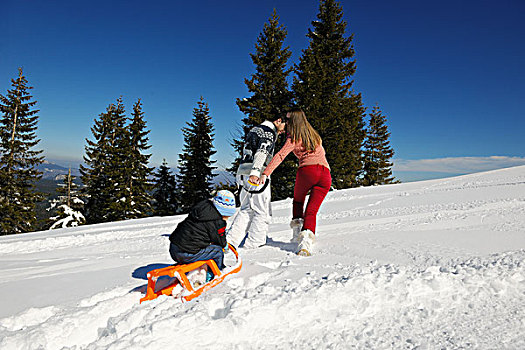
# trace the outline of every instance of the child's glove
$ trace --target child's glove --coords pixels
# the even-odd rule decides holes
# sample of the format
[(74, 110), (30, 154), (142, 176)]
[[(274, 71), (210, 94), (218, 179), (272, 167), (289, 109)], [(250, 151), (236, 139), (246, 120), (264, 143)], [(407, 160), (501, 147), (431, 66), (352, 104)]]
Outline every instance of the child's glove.
[(224, 254), (228, 254), (230, 251), (229, 244), (227, 244), (223, 249)]

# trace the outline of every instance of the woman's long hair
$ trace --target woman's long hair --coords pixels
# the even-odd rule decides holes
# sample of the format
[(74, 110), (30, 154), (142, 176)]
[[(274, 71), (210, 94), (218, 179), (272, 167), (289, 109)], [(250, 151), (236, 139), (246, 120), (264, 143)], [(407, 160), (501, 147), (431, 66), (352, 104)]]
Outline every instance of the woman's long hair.
[(306, 118), (305, 113), (300, 109), (294, 109), (289, 111), (287, 115), (287, 131), (291, 139), (294, 143), (301, 142), (305, 148), (309, 152), (313, 152), (321, 143), (321, 138), (317, 131), (313, 128)]

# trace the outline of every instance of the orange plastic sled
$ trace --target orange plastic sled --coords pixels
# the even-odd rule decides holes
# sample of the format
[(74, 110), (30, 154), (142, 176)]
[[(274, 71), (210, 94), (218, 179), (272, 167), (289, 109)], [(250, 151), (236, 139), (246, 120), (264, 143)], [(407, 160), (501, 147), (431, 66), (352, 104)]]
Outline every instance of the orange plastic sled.
[[(233, 252), (237, 260), (236, 264), (225, 268), (221, 272), (214, 260), (199, 261), (188, 264), (178, 264), (150, 271), (147, 275), (148, 279), (147, 290), (145, 296), (140, 299), (140, 303), (148, 300), (152, 300), (162, 295), (172, 295), (172, 291), (179, 283), (183, 287), (183, 291), (181, 297), (184, 301), (189, 301), (200, 295), (204, 292), (214, 287), (222, 282), (227, 276), (240, 271), (242, 266), (242, 261), (234, 247), (229, 244), (229, 249)], [(216, 277), (196, 289), (195, 290), (185, 274), (200, 267), (206, 263)], [(156, 283), (160, 277), (165, 277), (176, 278), (175, 282), (156, 290)]]

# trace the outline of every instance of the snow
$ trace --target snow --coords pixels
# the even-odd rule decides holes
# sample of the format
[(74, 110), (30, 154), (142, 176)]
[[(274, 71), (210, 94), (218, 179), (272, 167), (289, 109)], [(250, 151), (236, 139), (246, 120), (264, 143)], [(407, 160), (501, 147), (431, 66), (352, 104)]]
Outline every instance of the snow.
[[(54, 229), (59, 227), (63, 228), (70, 227), (77, 227), (79, 222), (85, 222), (85, 219), (82, 213), (74, 210), (70, 207), (65, 204), (59, 206), (62, 210), (64, 216), (61, 220), (59, 216), (50, 218), (52, 221), (57, 220), (49, 229)], [(76, 198), (72, 198), (74, 203), (82, 203), (81, 199)]]
[(431, 181), (335, 191), (330, 192), (318, 216), (318, 230), (313, 257), (299, 257), (292, 253), (294, 246), (290, 241), (291, 199), (274, 203), (268, 245), (256, 250), (239, 249), (243, 260), (243, 269), (200, 297), (185, 303), (166, 296), (140, 304), (147, 271), (172, 264), (168, 251), (168, 236), (183, 216), (150, 218), (0, 237), (0, 349), (168, 349), (179, 348), (220, 349), (452, 349), (461, 348), (490, 349), (525, 349), (525, 166), (489, 172)]

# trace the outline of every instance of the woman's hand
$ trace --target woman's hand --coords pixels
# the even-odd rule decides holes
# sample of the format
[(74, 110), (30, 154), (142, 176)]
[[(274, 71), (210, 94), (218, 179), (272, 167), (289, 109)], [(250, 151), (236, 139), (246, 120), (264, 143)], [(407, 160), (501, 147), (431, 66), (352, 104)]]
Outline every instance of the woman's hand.
[(253, 185), (258, 185), (260, 180), (260, 178), (254, 175), (252, 175), (250, 176), (248, 181)]
[(262, 185), (266, 182), (267, 176), (263, 174), (260, 178), (254, 175), (250, 176), (249, 179), (249, 183), (251, 183), (253, 185)]

